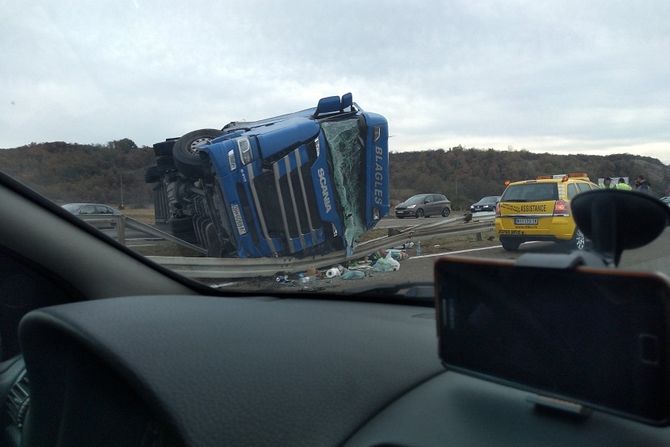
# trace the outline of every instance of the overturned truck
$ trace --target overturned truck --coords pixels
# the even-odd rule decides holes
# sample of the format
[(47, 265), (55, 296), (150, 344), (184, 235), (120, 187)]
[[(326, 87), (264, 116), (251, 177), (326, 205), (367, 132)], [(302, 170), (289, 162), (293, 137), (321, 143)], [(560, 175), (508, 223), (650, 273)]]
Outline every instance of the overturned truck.
[(209, 257), (265, 257), (314, 255), (345, 249), (350, 255), (359, 236), (372, 227), (389, 211), (388, 174), (388, 128), (386, 119), (380, 115), (364, 111), (352, 100), (352, 94), (321, 98), (316, 108), (253, 122), (232, 122), (221, 129), (201, 129), (155, 144), (156, 165), (146, 169), (145, 181), (153, 185), (156, 225), (178, 237), (205, 248)]

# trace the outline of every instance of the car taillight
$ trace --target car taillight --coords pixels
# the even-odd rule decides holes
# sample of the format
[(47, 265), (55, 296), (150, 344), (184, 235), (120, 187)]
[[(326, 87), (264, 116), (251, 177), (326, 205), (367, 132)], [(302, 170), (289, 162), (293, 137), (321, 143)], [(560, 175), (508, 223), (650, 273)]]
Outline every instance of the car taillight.
[(569, 203), (563, 200), (557, 200), (555, 203), (553, 214), (555, 216), (569, 216), (570, 214), (570, 207)]
[(501, 217), (500, 207), (500, 203), (497, 203), (495, 207), (495, 216), (497, 217)]

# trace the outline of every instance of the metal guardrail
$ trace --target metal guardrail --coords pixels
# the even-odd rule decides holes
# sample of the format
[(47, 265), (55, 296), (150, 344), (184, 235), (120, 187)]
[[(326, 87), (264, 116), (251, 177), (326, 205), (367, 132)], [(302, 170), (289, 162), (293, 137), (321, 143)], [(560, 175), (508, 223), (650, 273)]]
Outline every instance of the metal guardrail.
[[(224, 279), (272, 276), (278, 273), (296, 273), (304, 271), (311, 267), (318, 268), (333, 266), (350, 260), (362, 258), (383, 249), (412, 241), (417, 242), (439, 236), (454, 236), (468, 234), (478, 234), (481, 240), (481, 233), (492, 228), (494, 218), (480, 220), (476, 222), (462, 223), (462, 216), (432, 223), (425, 223), (406, 227), (392, 235), (380, 237), (357, 245), (353, 257), (347, 257), (345, 251), (339, 251), (322, 255), (299, 258), (286, 257), (270, 258), (231, 258), (152, 256), (146, 257), (157, 263), (185, 276), (193, 278)], [(205, 249), (180, 239), (170, 234), (126, 216), (87, 215), (79, 217), (92, 224), (115, 224), (118, 241), (125, 244), (127, 227), (154, 237), (167, 240), (201, 253), (206, 253)]]
[(381, 238), (357, 245), (354, 256), (347, 258), (345, 251), (334, 252), (324, 255), (301, 258), (237, 258), (177, 257), (153, 256), (147, 257), (161, 265), (188, 277), (195, 278), (223, 279), (256, 277), (263, 276), (272, 276), (278, 273), (295, 273), (302, 272), (310, 268), (319, 268), (333, 266), (347, 261), (364, 257), (383, 249), (411, 241), (416, 242), (438, 236), (451, 236), (480, 233), (493, 227), (491, 222), (448, 226), (442, 225), (425, 228), (416, 227), (412, 230), (404, 231), (396, 235)]
[(152, 226), (141, 222), (127, 216), (121, 215), (110, 216), (106, 215), (95, 215), (79, 215), (80, 218), (91, 224), (108, 224), (115, 226), (117, 233), (117, 239), (120, 243), (125, 245), (126, 241), (126, 229), (132, 229), (157, 238), (167, 240), (195, 251), (199, 253), (206, 254), (207, 250), (201, 247), (188, 242), (176, 237), (171, 234), (156, 228)]

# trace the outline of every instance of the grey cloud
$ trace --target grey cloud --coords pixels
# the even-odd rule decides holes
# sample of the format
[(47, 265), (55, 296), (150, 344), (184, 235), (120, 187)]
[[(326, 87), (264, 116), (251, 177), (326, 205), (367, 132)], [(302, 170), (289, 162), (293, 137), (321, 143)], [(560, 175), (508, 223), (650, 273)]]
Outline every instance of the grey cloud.
[(126, 136), (143, 145), (199, 127), (218, 127), (232, 120), (253, 119), (311, 106), (321, 96), (351, 91), (362, 105), (387, 116), (396, 139), (419, 148), (444, 136), (468, 138), (542, 142), (551, 137), (591, 142), (667, 142), (670, 153), (669, 107), (670, 43), (670, 3), (660, 0), (633, 5), (609, 2), (511, 2), (433, 1), (414, 5), (399, 1), (275, 2), (258, 0), (217, 2), (102, 1), (93, 3), (71, 0), (8, 5), (0, 14), (0, 49), (7, 63), (0, 65), (0, 81), (6, 90), (0, 94), (0, 147), (57, 139), (99, 143)]

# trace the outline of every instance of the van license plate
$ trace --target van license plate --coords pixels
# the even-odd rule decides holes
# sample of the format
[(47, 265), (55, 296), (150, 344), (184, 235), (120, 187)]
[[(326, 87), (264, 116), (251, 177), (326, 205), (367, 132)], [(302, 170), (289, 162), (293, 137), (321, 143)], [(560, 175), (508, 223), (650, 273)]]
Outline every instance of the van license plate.
[(517, 225), (537, 225), (538, 223), (538, 219), (536, 218), (515, 218), (514, 222), (516, 226)]

